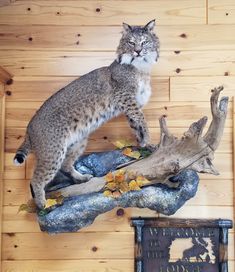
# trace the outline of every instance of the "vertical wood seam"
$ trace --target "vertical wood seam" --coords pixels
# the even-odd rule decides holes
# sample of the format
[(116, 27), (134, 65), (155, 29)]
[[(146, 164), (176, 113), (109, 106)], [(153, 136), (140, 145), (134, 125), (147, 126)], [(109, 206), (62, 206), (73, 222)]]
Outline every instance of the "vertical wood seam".
[(169, 77), (168, 86), (168, 91), (169, 89), (168, 97), (170, 103), (171, 100), (171, 78), (173, 77)]
[(208, 26), (209, 22), (209, 17), (208, 19), (209, 15), (209, 5), (208, 1), (210, 0), (205, 0), (206, 2), (206, 23)]
[(3, 222), (2, 218), (3, 200), (3, 180), (4, 162), (4, 151), (5, 133), (5, 101), (4, 86), (5, 85), (1, 84), (1, 88), (3, 89), (3, 93), (0, 99), (1, 99), (0, 104), (1, 102), (1, 116), (0, 127), (1, 131), (0, 140), (0, 267), (2, 267), (2, 226)]
[[(234, 216), (233, 214), (234, 221), (235, 223), (235, 208), (234, 210), (235, 204), (235, 95), (233, 98), (233, 133), (232, 131), (233, 135), (233, 148), (232, 146), (233, 152), (233, 181), (234, 179), (233, 186), (233, 202), (234, 200), (233, 206), (233, 210)], [(235, 239), (234, 241), (234, 248), (235, 246)]]

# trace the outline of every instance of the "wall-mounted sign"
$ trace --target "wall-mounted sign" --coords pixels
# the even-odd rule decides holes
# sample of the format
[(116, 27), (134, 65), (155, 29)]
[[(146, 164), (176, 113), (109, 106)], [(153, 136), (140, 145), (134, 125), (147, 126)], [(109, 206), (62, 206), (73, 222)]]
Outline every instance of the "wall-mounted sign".
[(132, 224), (135, 228), (135, 271), (138, 272), (227, 272), (228, 268), (227, 261), (228, 229), (232, 227), (232, 220), (209, 220), (185, 219), (133, 218)]

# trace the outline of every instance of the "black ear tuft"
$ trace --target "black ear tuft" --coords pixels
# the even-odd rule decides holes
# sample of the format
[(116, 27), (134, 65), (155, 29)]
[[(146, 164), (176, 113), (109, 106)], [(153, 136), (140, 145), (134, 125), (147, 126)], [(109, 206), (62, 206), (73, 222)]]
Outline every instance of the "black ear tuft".
[(130, 25), (123, 22), (123, 28), (125, 32), (129, 32), (132, 31), (132, 27)]
[(145, 25), (144, 28), (146, 31), (153, 31), (153, 30), (155, 26), (155, 19), (152, 20)]

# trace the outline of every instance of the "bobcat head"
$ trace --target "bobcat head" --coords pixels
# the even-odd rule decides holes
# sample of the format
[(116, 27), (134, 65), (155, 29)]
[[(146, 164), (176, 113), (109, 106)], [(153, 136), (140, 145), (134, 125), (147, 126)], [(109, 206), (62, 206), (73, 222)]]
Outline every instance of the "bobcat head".
[(159, 39), (153, 31), (155, 24), (155, 20), (152, 20), (143, 27), (139, 26), (131, 26), (123, 22), (123, 30), (121, 39), (119, 45), (117, 49), (117, 56), (118, 54), (117, 61), (121, 64), (129, 64), (134, 65), (137, 69), (145, 71), (146, 70), (148, 71), (151, 67), (157, 60), (159, 56)]

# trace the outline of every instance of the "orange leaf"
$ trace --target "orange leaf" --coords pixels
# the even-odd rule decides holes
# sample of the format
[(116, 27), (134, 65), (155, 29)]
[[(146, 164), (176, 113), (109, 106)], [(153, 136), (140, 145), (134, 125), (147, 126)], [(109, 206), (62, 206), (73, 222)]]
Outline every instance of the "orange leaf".
[(110, 173), (106, 174), (105, 178), (106, 182), (112, 182), (113, 180), (113, 176), (112, 172), (108, 172)]
[(125, 171), (121, 169), (115, 172), (115, 181), (119, 183), (120, 183), (124, 182), (125, 178)]
[(113, 197), (116, 198), (120, 197), (121, 195), (122, 194), (118, 191), (114, 191), (112, 194)]
[(133, 158), (137, 159), (140, 158), (141, 155), (140, 152), (136, 151), (134, 151), (130, 148), (125, 148), (122, 153), (127, 156)]
[(132, 154), (132, 149), (128, 147), (129, 148), (125, 148), (122, 152), (124, 155), (129, 156), (130, 156), (131, 152)]
[(130, 190), (127, 182), (126, 181), (119, 184), (119, 189), (121, 193), (128, 192)]

